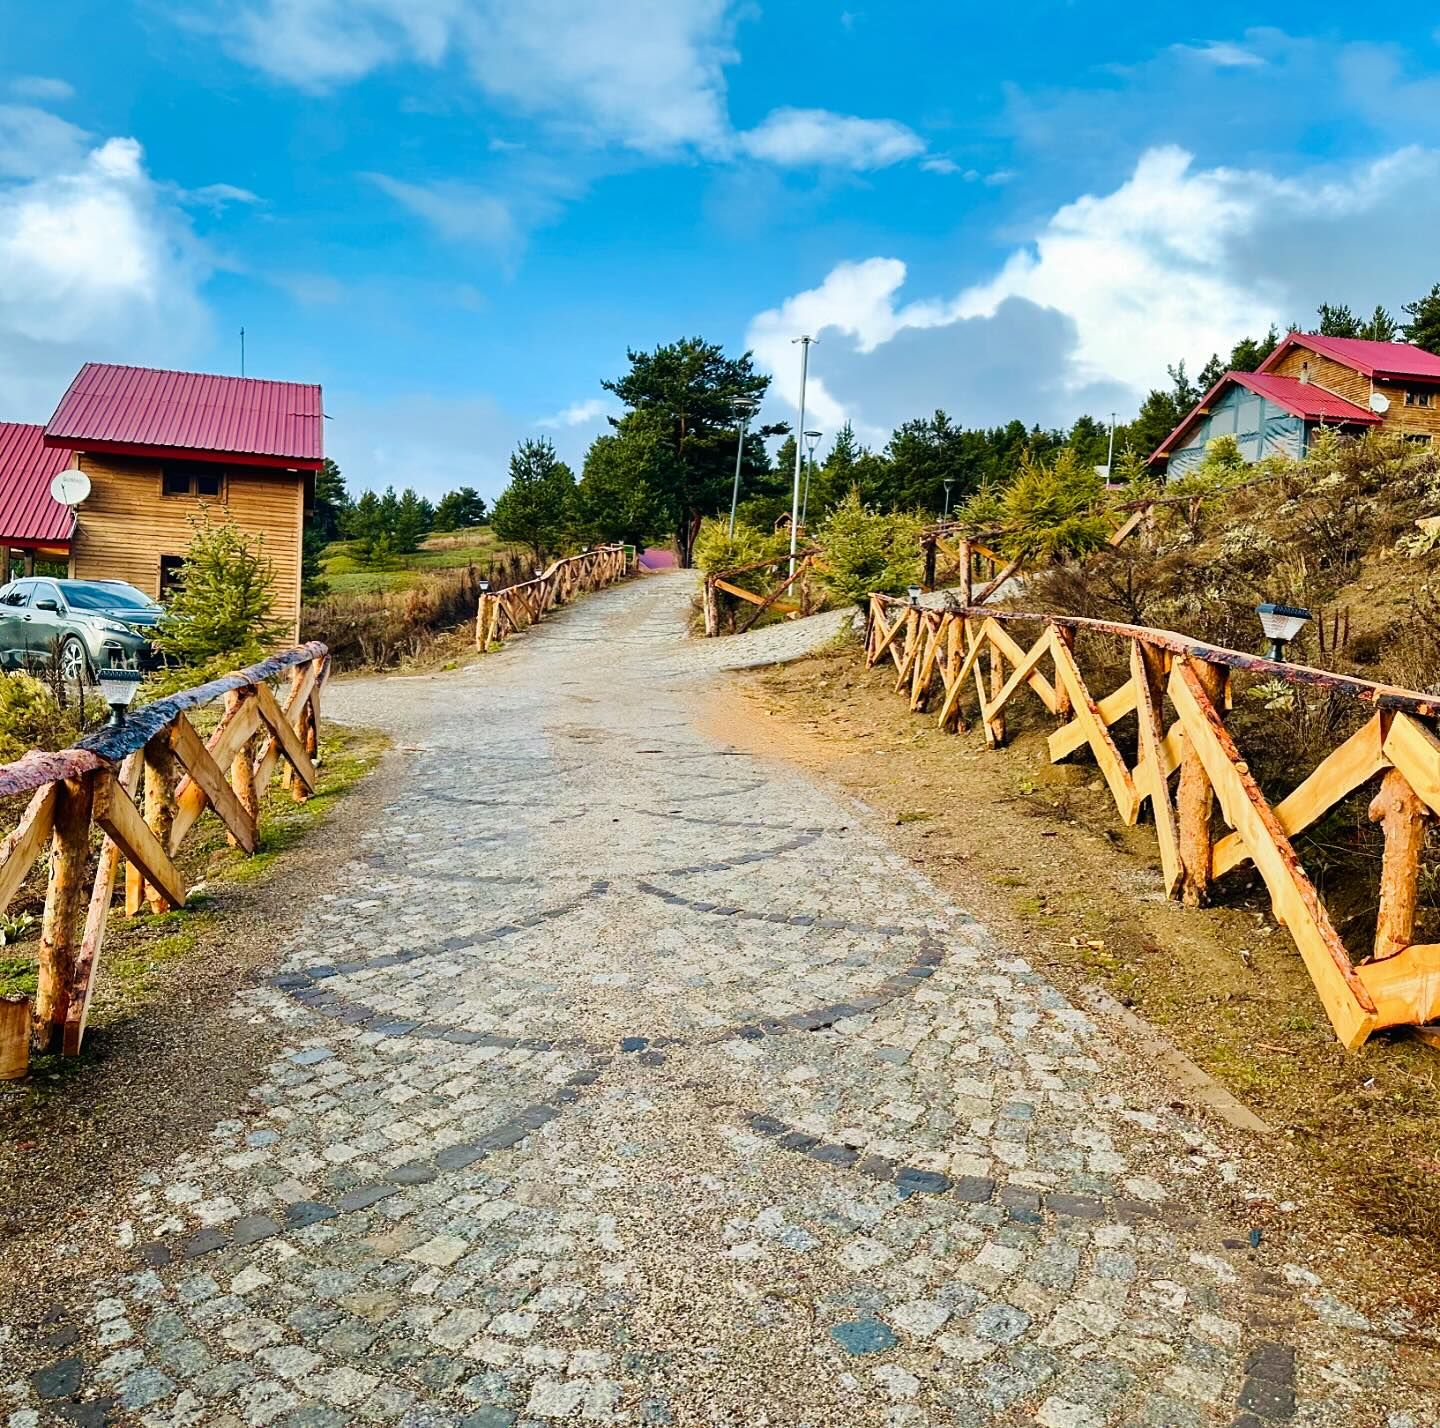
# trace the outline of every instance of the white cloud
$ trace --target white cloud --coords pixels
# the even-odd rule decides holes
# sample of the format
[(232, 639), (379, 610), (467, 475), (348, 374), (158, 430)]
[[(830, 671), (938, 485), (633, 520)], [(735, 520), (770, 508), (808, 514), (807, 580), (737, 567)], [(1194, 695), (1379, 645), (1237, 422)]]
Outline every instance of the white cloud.
[(457, 55), (485, 93), (523, 113), (562, 122), (587, 141), (615, 142), (648, 153), (683, 145), (714, 146), (725, 137), (724, 66), (733, 62), (725, 0), (614, 0), (603, 6), (584, 0), (424, 0), (252, 0), (235, 11), (217, 8), (216, 26), (243, 59), (275, 77), (303, 88), (322, 91), (404, 61), (435, 67)]
[[(1103, 397), (1132, 407), (1149, 387), (1165, 380), (1165, 365), (1187, 355), (1195, 362), (1230, 347), (1239, 337), (1308, 313), (1320, 299), (1394, 303), (1429, 283), (1426, 234), (1440, 205), (1440, 153), (1411, 147), (1343, 172), (1322, 172), (1282, 178), (1260, 170), (1197, 169), (1185, 151), (1163, 146), (1143, 153), (1129, 179), (1109, 194), (1084, 196), (1056, 211), (992, 276), (943, 296), (904, 302), (905, 263), (881, 257), (839, 264), (821, 284), (754, 318), (746, 341), (776, 376), (776, 394), (795, 404), (800, 366), (791, 340), (804, 331), (822, 339), (812, 358), (808, 402), (821, 426), (831, 429), (847, 416), (875, 434), (924, 409), (922, 388), (970, 423), (1011, 419), (1065, 422)], [(1003, 369), (1021, 340), (1030, 345), (1031, 375), (986, 388), (983, 367), (966, 376), (979, 353)], [(1039, 348), (1036, 324), (1045, 313), (1053, 319)], [(880, 388), (894, 389), (890, 407), (881, 409)], [(903, 368), (913, 390), (893, 378)]]
[[(736, 134), (728, 117), (725, 72), (736, 60), (728, 0), (525, 0), (250, 0), (234, 10), (212, 2), (217, 14), (211, 25), (239, 57), (279, 80), (321, 93), (389, 66), (412, 63), (435, 68), (458, 59), (486, 98), (517, 113), (540, 119), (577, 148), (613, 145), (657, 157), (688, 150), (716, 159), (746, 156), (785, 166), (883, 167), (924, 152), (924, 140), (898, 121), (854, 117), (817, 109), (776, 108), (757, 128)], [(497, 138), (491, 150), (508, 150), (513, 144)]]
[(772, 111), (758, 127), (736, 136), (742, 153), (783, 166), (835, 166), (859, 171), (886, 167), (923, 153), (925, 142), (912, 130), (896, 121), (864, 119), (819, 109), (780, 108)]
[(507, 249), (517, 241), (519, 232), (508, 201), (476, 186), (455, 181), (443, 181), (427, 185), (403, 181), (384, 174), (368, 174), (367, 178), (403, 206), (431, 224), (443, 238), (458, 242), (477, 242), (491, 248)]
[(254, 205), (261, 203), (260, 197), (248, 189), (227, 183), (218, 182), (185, 192), (181, 195), (184, 200), (206, 208), (218, 213), (231, 204)]
[(9, 82), (10, 91), (21, 98), (42, 102), (62, 102), (74, 97), (75, 91), (71, 84), (60, 78), (33, 75), (29, 76), (18, 76)]
[(590, 398), (571, 404), (551, 416), (542, 419), (535, 424), (539, 427), (557, 429), (597, 424), (613, 410), (612, 403), (602, 398)]
[(89, 136), (84, 130), (44, 110), (32, 106), (0, 104), (0, 178), (37, 178), (72, 166), (83, 156)]
[(147, 174), (140, 145), (130, 138), (111, 138), (49, 176), (0, 186), (0, 410), (6, 418), (44, 419), (83, 360), (104, 359), (180, 364), (205, 335), (209, 322), (199, 292), (211, 269), (208, 257), (170, 191)]
[(1265, 66), (1267, 62), (1261, 55), (1236, 43), (1225, 41), (1212, 41), (1195, 45), (1179, 44), (1172, 46), (1172, 50), (1179, 55), (1218, 68), (1252, 68)]

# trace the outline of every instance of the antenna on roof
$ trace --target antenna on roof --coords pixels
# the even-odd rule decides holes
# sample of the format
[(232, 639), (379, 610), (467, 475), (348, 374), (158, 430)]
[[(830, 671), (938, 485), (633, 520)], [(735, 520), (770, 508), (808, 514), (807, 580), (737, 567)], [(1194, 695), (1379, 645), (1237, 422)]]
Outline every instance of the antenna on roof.
[(239, 331), (240, 347), (240, 374), (242, 378), (245, 376), (245, 328), (242, 326)]

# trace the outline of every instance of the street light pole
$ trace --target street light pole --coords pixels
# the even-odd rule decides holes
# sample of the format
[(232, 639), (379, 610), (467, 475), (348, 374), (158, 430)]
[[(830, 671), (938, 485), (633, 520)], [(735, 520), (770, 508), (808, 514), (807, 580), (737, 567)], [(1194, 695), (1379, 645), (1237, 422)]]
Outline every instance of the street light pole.
[(800, 523), (802, 528), (806, 527), (808, 518), (808, 494), (813, 473), (815, 447), (823, 433), (812, 430), (804, 432), (808, 457), (802, 502)]
[[(802, 442), (797, 440), (793, 481), (788, 574), (794, 576), (796, 561), (798, 525), (800, 517), (800, 496), (803, 447)], [(808, 348), (817, 340), (807, 334), (791, 341), (802, 345), (802, 368), (799, 407), (799, 418), (797, 430), (803, 434), (805, 418), (806, 388), (808, 376)]]
[(730, 540), (734, 539), (744, 441), (749, 418), (752, 412), (756, 409), (757, 403), (751, 398), (741, 397), (736, 399), (734, 406), (738, 421), (737, 445), (728, 535)]
[(954, 477), (946, 477), (943, 482), (944, 488), (944, 507), (942, 519), (948, 519), (948, 514), (950, 507), (951, 490), (954, 482)]
[(1113, 481), (1113, 465), (1116, 419), (1116, 413), (1112, 412), (1109, 437), (1109, 445), (1106, 474), (1107, 483)]

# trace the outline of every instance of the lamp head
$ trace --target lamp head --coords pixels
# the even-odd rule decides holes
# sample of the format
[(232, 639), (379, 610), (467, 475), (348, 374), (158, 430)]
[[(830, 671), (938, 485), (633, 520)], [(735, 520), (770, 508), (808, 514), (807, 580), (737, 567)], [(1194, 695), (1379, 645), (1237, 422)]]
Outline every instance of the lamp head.
[(1257, 606), (1256, 611), (1261, 621), (1263, 632), (1271, 644), (1271, 659), (1283, 660), (1285, 646), (1296, 637), (1313, 616), (1309, 610), (1302, 607), (1267, 602)]
[(922, 591), (922, 586), (913, 584), (907, 587), (908, 600), (911, 606), (918, 607)]
[(132, 704), (143, 677), (141, 670), (131, 668), (109, 667), (98, 671), (98, 681), (102, 697), (111, 709), (110, 725), (124, 724), (127, 708)]

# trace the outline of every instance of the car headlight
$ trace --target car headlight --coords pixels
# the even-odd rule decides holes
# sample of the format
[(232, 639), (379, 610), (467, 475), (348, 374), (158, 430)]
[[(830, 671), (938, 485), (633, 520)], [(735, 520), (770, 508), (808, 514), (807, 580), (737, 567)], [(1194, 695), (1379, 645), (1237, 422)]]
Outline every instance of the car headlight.
[(132, 628), (116, 621), (103, 620), (98, 622), (99, 629), (103, 632), (111, 634), (130, 635), (136, 633)]

